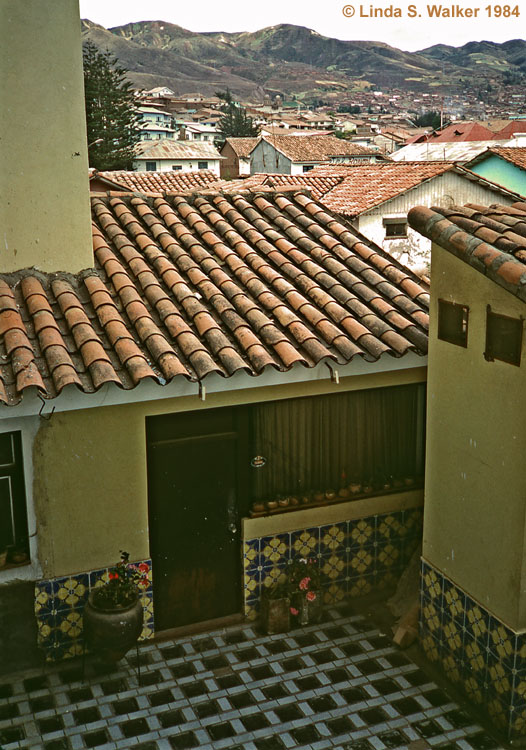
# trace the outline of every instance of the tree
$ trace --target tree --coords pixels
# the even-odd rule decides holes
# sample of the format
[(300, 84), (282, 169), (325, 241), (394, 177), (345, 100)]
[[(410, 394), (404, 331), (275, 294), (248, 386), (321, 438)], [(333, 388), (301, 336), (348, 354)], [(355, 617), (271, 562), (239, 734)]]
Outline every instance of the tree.
[(441, 122), (441, 117), (440, 112), (436, 111), (429, 111), (425, 113), (414, 119), (414, 122), (417, 127), (430, 127), (434, 129), (439, 129)]
[(91, 167), (102, 170), (131, 169), (135, 144), (140, 140), (138, 118), (132, 85), (126, 78), (127, 71), (118, 65), (118, 59), (108, 51), (101, 53), (93, 43), (87, 42), (83, 49), (84, 80), (89, 163)]
[(246, 109), (233, 100), (231, 93), (228, 88), (225, 92), (216, 92), (216, 96), (225, 102), (221, 105), (221, 110), (223, 114), (218, 124), (218, 129), (223, 138), (232, 137), (256, 137), (259, 133), (259, 126), (255, 124), (252, 118), (247, 115)]

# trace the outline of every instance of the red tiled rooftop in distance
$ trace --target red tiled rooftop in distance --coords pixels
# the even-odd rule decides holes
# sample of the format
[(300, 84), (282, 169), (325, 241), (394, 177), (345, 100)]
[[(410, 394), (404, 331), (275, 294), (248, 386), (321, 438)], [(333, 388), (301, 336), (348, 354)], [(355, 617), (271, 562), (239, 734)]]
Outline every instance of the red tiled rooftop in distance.
[(377, 154), (370, 149), (330, 135), (304, 135), (298, 136), (273, 134), (262, 138), (292, 161), (297, 162), (327, 161), (332, 156), (373, 155)]
[(161, 196), (124, 193), (92, 196), (94, 269), (74, 277), (25, 271), (17, 283), (12, 275), (0, 280), (0, 402), (18, 404), (28, 386), (36, 387), (47, 399), (56, 396), (71, 383), (87, 394), (110, 382), (129, 390), (147, 378), (163, 384), (181, 376), (195, 382), (213, 373), (228, 377), (241, 371), (256, 377), (269, 367), (284, 372), (297, 363), (310, 368), (325, 360), (344, 365), (357, 356), (372, 362), (385, 353), (398, 358), (409, 352), (426, 354), (429, 292), (416, 276), (302, 191), (265, 188), (257, 192), (241, 191), (226, 193), (211, 189)]
[(171, 192), (197, 188), (203, 186), (207, 186), (217, 181), (218, 177), (215, 173), (209, 170), (185, 171), (181, 170), (159, 171), (121, 171), (108, 171), (96, 173), (103, 178), (118, 184), (126, 191), (151, 192)]
[(448, 142), (481, 141), (494, 139), (496, 137), (494, 132), (476, 122), (465, 122), (459, 121), (451, 124), (442, 130), (435, 134), (429, 139), (431, 143)]
[(248, 158), (252, 150), (257, 143), (259, 139), (258, 137), (232, 137), (226, 138), (225, 143), (229, 144), (239, 158)]

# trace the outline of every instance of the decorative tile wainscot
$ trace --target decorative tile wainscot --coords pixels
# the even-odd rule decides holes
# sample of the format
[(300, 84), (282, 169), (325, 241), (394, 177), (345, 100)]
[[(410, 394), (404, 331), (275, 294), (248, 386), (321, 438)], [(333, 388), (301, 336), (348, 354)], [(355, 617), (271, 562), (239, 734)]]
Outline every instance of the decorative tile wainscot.
[(423, 489), (413, 490), (381, 496), (372, 496), (358, 500), (295, 511), (287, 513), (243, 520), (243, 566), (245, 615), (252, 620), (258, 617), (262, 588), (284, 580), (287, 561), (302, 557), (315, 558), (318, 562), (325, 603), (335, 603), (345, 598), (366, 594), (377, 588), (384, 588), (397, 580), (422, 537)]
[[(44, 650), (47, 660), (53, 661), (80, 655), (83, 647), (82, 630), (82, 613), (90, 591), (103, 583), (107, 583), (110, 567), (53, 579), (37, 581), (35, 585), (35, 612), (38, 629), (38, 640), (40, 647)], [(151, 560), (133, 562), (135, 563), (146, 562), (150, 568), (148, 575), (149, 581), (148, 587), (141, 590), (141, 600), (144, 611), (144, 625), (140, 640), (148, 639), (154, 632), (153, 595), (151, 572)]]
[(491, 716), (494, 723), (511, 739), (526, 736), (526, 633), (514, 631), (497, 618), (426, 561), (422, 559), (420, 627), (421, 644), (427, 657), (442, 668), (449, 680), (461, 688), (471, 701), (482, 706)]

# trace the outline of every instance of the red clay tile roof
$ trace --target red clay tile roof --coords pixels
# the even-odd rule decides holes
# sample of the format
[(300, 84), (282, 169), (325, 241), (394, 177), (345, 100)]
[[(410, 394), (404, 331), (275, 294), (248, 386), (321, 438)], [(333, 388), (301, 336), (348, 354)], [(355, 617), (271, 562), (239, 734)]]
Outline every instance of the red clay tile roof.
[(374, 164), (340, 165), (322, 165), (315, 167), (307, 173), (298, 175), (284, 175), (270, 174), (252, 175), (250, 185), (253, 189), (258, 184), (278, 187), (289, 185), (303, 186), (311, 190), (313, 196), (331, 210), (345, 217), (352, 218), (376, 207), (414, 188), (428, 180), (435, 178), (450, 170), (456, 172), (473, 181), (481, 182), (497, 191), (507, 193), (511, 198), (520, 196), (472, 172), (465, 167), (446, 161), (418, 162), (389, 162)]
[(250, 153), (257, 143), (259, 139), (258, 137), (231, 137), (226, 139), (225, 143), (229, 144), (239, 158), (248, 158)]
[(526, 132), (526, 120), (522, 119), (524, 120), (519, 120), (510, 122), (494, 135), (495, 138), (504, 139), (511, 139), (515, 133), (522, 133)]
[(433, 143), (444, 142), (453, 142), (480, 141), (489, 140), (496, 137), (494, 132), (476, 122), (454, 122), (442, 130), (437, 133), (432, 134), (429, 140)]
[(358, 156), (367, 155), (374, 156), (378, 153), (367, 148), (336, 137), (331, 135), (270, 135), (261, 137), (293, 162), (304, 162), (327, 161), (333, 156), (354, 155)]
[[(387, 162), (376, 164), (346, 165), (320, 165), (303, 175), (260, 175), (261, 180), (260, 184), (275, 186), (295, 185), (311, 188), (313, 197), (319, 200), (331, 210), (344, 216), (353, 217), (385, 202), (410, 189), (455, 167), (452, 162)], [(254, 181), (258, 175), (253, 175)]]
[(519, 298), (526, 302), (526, 203), (518, 202), (510, 206), (492, 205), (488, 207), (474, 204), (444, 208), (418, 206), (411, 209), (408, 215), (409, 222), (412, 227), (482, 273)]
[(73, 277), (62, 274), (42, 274), (30, 269), (0, 279), (0, 402), (18, 404), (26, 388), (33, 385), (47, 398), (53, 398), (72, 383), (87, 394), (110, 382), (130, 390), (146, 378), (163, 384), (179, 376), (195, 382), (214, 372), (226, 377), (242, 371), (256, 376), (270, 367), (283, 372), (298, 363), (309, 368), (325, 360), (345, 365), (357, 356), (372, 362), (384, 354), (399, 357), (410, 351), (425, 355), (427, 344), (429, 291), (416, 276), (302, 191), (262, 189), (257, 193), (242, 191), (227, 194), (214, 190), (162, 196), (130, 194), (92, 195), (94, 268)]
[(213, 172), (209, 170), (186, 171), (180, 170), (172, 170), (168, 171), (114, 171), (96, 172), (93, 176), (99, 175), (104, 178), (120, 185), (121, 189), (142, 192), (176, 192), (208, 185), (218, 181), (218, 176)]

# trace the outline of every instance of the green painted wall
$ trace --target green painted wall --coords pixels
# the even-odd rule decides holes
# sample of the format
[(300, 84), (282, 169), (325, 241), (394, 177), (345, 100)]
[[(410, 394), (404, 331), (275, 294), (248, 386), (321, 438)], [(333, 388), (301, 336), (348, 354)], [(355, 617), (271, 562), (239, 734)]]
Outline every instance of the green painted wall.
[(328, 380), (209, 395), (203, 404), (197, 396), (128, 405), (55, 413), (48, 422), (43, 422), (34, 444), (34, 500), (39, 530), (38, 546), (44, 579), (103, 567), (114, 564), (120, 549), (126, 549), (134, 560), (149, 557), (145, 418), (152, 415), (211, 408), (258, 401), (329, 393), (335, 390), (352, 390), (426, 381), (426, 367), (399, 371), (343, 378), (337, 387)]
[(474, 172), (485, 178), (494, 182), (522, 195), (526, 195), (526, 171), (517, 167), (501, 158), (494, 155), (491, 155), (479, 163), (469, 168)]
[(77, 0), (2, 0), (0, 7), (0, 180), (2, 199), (0, 206), (0, 223), (2, 227), (2, 248), (0, 272), (9, 272), (33, 266), (45, 271), (64, 271), (75, 272), (93, 265), (88, 182), (88, 169), (79, 14)]
[[(526, 500), (526, 472), (523, 468), (526, 451), (526, 434), (524, 418), (526, 406), (526, 357), (523, 344), (522, 366), (518, 367), (498, 361), (488, 362), (484, 359), (486, 307), (489, 303), (494, 311), (517, 317), (526, 313), (524, 304), (480, 273), (437, 246), (432, 247), (432, 295), (428, 385), (426, 480), (423, 556), (513, 629), (526, 627), (526, 608), (524, 544)], [(469, 305), (468, 349), (436, 339), (437, 303), (438, 298)]]

